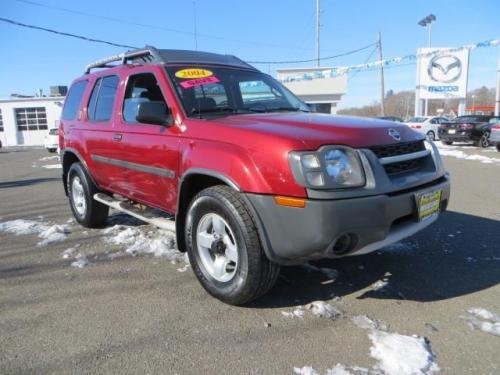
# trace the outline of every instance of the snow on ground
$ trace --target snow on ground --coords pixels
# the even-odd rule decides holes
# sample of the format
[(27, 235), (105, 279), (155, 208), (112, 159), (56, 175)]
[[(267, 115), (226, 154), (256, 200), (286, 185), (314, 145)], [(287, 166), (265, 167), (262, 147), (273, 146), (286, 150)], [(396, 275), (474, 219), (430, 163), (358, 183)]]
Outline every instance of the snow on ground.
[(462, 317), (468, 321), (469, 325), (472, 329), (478, 329), (482, 331), (496, 336), (500, 336), (500, 315), (491, 312), (485, 309), (481, 308), (472, 308), (466, 311), (468, 316)]
[(338, 278), (339, 274), (339, 272), (335, 269), (323, 267), (317, 267), (309, 263), (306, 263), (301, 266), (307, 271), (310, 272), (320, 272), (328, 278), (333, 282), (334, 281)]
[(365, 329), (378, 330), (382, 331), (386, 331), (388, 330), (388, 326), (385, 322), (375, 319), (370, 318), (366, 315), (356, 315), (351, 319), (354, 324), (360, 328)]
[(47, 169), (61, 169), (62, 167), (63, 166), (59, 163), (57, 164), (53, 164), (43, 165), (40, 167)]
[[(490, 157), (484, 155), (476, 154), (468, 154), (463, 151), (464, 147), (454, 146), (449, 146), (445, 145), (440, 142), (435, 143), (439, 150), (441, 156), (445, 156), (454, 157), (460, 159), (475, 161), (478, 161), (482, 163), (489, 164), (495, 164), (500, 166), (500, 158)], [(473, 149), (476, 151), (479, 149)]]
[[(411, 336), (388, 332), (388, 325), (381, 321), (369, 317), (365, 315), (356, 315), (351, 320), (356, 326), (369, 331), (368, 336), (372, 343), (370, 350), (370, 356), (376, 360), (376, 364), (369, 368), (354, 366), (347, 366), (343, 364), (337, 364), (332, 368), (326, 370), (325, 375), (431, 375), (439, 373), (440, 369), (436, 361), (436, 356), (432, 350), (430, 343), (426, 338), (414, 335)], [(319, 375), (320, 373), (312, 367), (308, 366), (302, 367), (294, 367), (294, 374), (308, 374)], [(479, 312), (486, 317), (496, 316), (494, 315), (488, 315), (488, 312)]]
[(307, 310), (314, 316), (333, 320), (337, 319), (343, 316), (343, 312), (334, 306), (329, 304), (324, 301), (315, 301), (303, 306), (296, 306), (292, 312), (282, 311), (281, 313), (284, 317), (289, 319), (298, 318), (303, 318)]
[(50, 161), (54, 160), (55, 162), (55, 160), (59, 161), (60, 160), (58, 155), (55, 155), (51, 156), (43, 157), (37, 160), (42, 161)]
[(373, 330), (369, 335), (373, 345), (370, 349), (370, 355), (379, 361), (374, 369), (379, 369), (384, 373), (391, 375), (422, 374), (436, 374), (441, 370), (436, 362), (436, 356), (433, 352), (428, 341), (425, 338), (417, 336), (408, 336), (395, 333), (390, 333), (377, 330)]
[[(159, 257), (163, 257), (175, 264), (182, 262), (188, 263), (187, 255), (176, 249), (175, 234), (169, 231), (153, 228), (147, 225), (139, 226), (128, 226), (117, 224), (113, 226), (102, 230), (106, 236), (105, 238), (107, 242), (124, 247), (124, 252), (134, 256), (145, 254), (153, 255)], [(115, 253), (108, 256), (113, 258)], [(184, 272), (183, 269), (178, 272)]]
[(88, 265), (90, 264), (85, 254), (81, 253), (80, 253), (76, 255), (75, 259), (71, 264), (72, 267), (79, 268), (83, 268)]
[(69, 225), (66, 224), (62, 225), (51, 225), (45, 222), (32, 220), (17, 219), (0, 223), (0, 231), (3, 231), (17, 235), (38, 235), (42, 240), (38, 242), (38, 246), (45, 246), (52, 243), (65, 240), (70, 232)]

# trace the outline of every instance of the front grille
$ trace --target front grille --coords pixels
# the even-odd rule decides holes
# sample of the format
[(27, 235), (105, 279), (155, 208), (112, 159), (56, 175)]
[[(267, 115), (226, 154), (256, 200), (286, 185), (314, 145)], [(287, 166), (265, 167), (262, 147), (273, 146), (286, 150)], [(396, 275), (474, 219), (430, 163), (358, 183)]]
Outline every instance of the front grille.
[(388, 175), (392, 175), (400, 173), (408, 172), (419, 169), (422, 165), (423, 161), (423, 158), (419, 158), (417, 159), (413, 159), (405, 161), (398, 162), (385, 165), (384, 168), (386, 172)]
[[(423, 139), (419, 141), (408, 142), (379, 146), (373, 146), (369, 148), (379, 159), (389, 157), (409, 154), (426, 150)], [(425, 161), (425, 158), (418, 158), (387, 164), (384, 165), (384, 169), (389, 176), (401, 173), (409, 172), (420, 169), (423, 165)]]
[(418, 141), (408, 142), (394, 144), (368, 147), (372, 151), (373, 151), (378, 158), (382, 158), (401, 155), (412, 153), (425, 150), (425, 145), (423, 140)]

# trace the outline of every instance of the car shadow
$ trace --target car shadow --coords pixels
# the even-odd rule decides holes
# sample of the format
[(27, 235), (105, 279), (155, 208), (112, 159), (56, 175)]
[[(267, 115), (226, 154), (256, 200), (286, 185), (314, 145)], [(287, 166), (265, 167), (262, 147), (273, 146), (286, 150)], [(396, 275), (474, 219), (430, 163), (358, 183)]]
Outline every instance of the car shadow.
[[(456, 212), (445, 212), (435, 224), (409, 239), (367, 255), (324, 260), (310, 263), (315, 267), (299, 266), (283, 267), (277, 284), (269, 293), (247, 306), (257, 308), (300, 306), (316, 300), (325, 300), (354, 294), (359, 299), (369, 298), (416, 301), (421, 302), (438, 301), (470, 294), (495, 286), (500, 282), (500, 221)], [(332, 268), (338, 271), (338, 277), (332, 278), (325, 269), (322, 273), (321, 268)]]

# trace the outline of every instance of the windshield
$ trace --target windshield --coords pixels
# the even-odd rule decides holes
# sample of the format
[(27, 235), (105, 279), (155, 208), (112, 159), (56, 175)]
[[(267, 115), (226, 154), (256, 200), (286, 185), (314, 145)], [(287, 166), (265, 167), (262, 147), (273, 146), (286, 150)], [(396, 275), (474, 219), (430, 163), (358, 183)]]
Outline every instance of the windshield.
[(497, 124), (495, 123), (500, 123), (500, 117), (494, 117), (490, 119), (489, 122), (490, 123)]
[(412, 118), (407, 122), (412, 123), (422, 123), (426, 120), (428, 119), (425, 117), (414, 117)]
[(309, 107), (278, 82), (269, 76), (260, 72), (221, 67), (195, 67), (187, 66), (172, 66), (166, 68), (181, 101), (187, 116), (200, 118), (232, 114), (256, 113), (286, 111), (298, 111), (309, 112)]

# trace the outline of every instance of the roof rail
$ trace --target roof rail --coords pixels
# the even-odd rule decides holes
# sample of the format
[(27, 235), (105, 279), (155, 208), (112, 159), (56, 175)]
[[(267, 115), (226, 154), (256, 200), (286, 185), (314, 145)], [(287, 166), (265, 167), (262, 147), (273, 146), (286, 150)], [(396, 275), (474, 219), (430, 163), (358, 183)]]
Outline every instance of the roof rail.
[(157, 49), (151, 46), (145, 46), (145, 48), (129, 51), (116, 55), (111, 56), (97, 61), (93, 63), (89, 64), (85, 67), (85, 74), (90, 73), (91, 69), (100, 68), (111, 68), (117, 65), (108, 65), (113, 62), (120, 61), (120, 64), (126, 64), (130, 61), (141, 61), (145, 63), (156, 62), (161, 63), (165, 62), (159, 53)]

